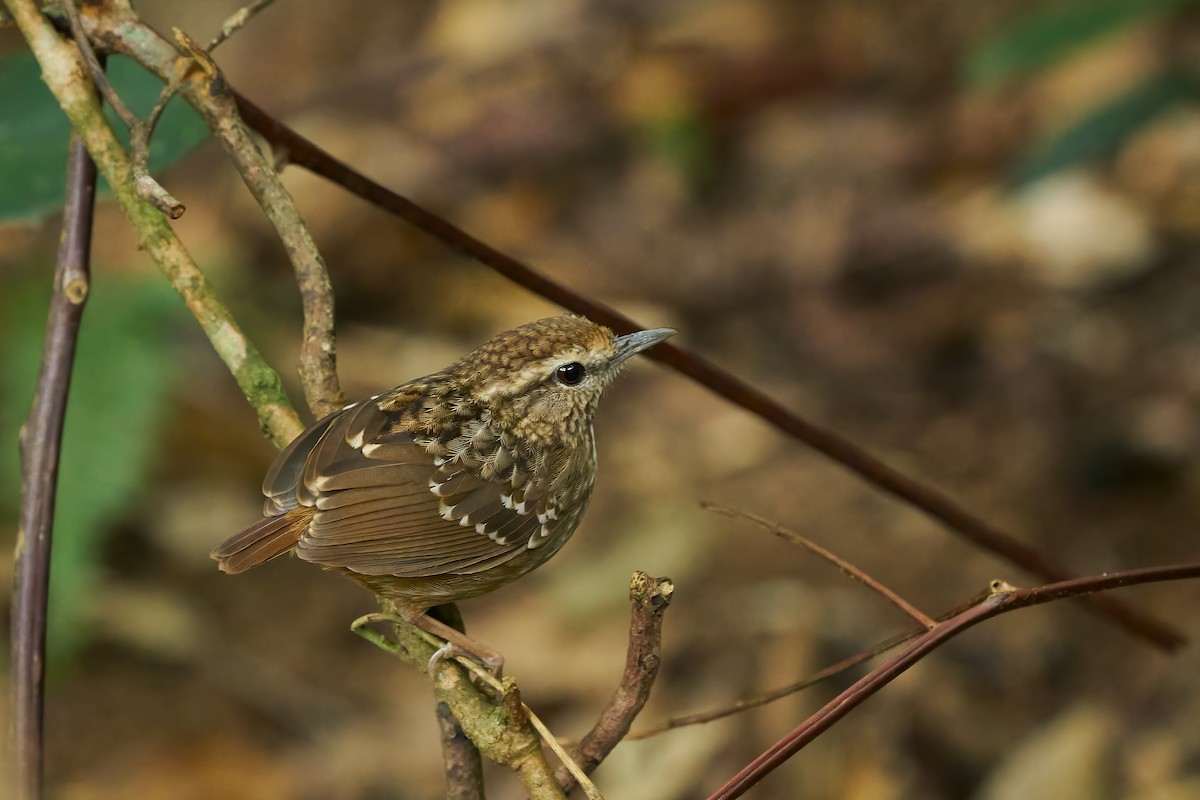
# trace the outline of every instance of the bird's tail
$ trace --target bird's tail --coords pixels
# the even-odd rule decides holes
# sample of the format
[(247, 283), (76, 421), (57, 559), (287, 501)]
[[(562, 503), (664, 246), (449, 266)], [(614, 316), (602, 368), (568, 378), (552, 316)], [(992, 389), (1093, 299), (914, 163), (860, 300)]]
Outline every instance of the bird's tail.
[(212, 558), (218, 561), (220, 570), (227, 573), (236, 574), (259, 565), (288, 551), (296, 544), (307, 529), (314, 510), (307, 507), (299, 507), (283, 515), (269, 517), (231, 536), (218, 545), (210, 554)]

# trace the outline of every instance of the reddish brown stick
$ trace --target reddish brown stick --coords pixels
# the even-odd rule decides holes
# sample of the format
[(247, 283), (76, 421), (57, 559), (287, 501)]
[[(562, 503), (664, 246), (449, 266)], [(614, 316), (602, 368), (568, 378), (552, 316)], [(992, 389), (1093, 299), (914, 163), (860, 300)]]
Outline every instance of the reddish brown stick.
[(994, 582), (992, 593), (979, 604), (948, 619), (917, 639), (906, 650), (876, 669), (844, 691), (757, 758), (710, 796), (709, 800), (731, 800), (737, 798), (851, 711), (942, 644), (977, 624), (1005, 612), (1069, 597), (1074, 597), (1136, 584), (1200, 578), (1200, 563), (1138, 569), (1064, 581), (1027, 589), (1014, 589), (1001, 581)]
[(14, 564), (11, 617), (12, 665), (11, 680), (14, 769), (12, 797), (22, 800), (36, 800), (42, 796), (44, 682), (47, 608), (54, 512), (63, 426), (80, 322), (88, 292), (91, 236), (96, 178), (96, 168), (81, 140), (72, 135), (68, 159), (67, 191), (61, 240), (40, 371), (33, 406), (20, 438), (23, 489)]

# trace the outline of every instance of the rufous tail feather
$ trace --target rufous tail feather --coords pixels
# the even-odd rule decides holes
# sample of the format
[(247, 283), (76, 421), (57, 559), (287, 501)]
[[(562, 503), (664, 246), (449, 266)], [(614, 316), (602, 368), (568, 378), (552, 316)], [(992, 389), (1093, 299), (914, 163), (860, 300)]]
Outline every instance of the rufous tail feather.
[(300, 507), (279, 516), (269, 517), (231, 536), (217, 546), (210, 554), (212, 558), (218, 561), (220, 570), (232, 574), (239, 573), (266, 562), (292, 549), (307, 529), (313, 512), (312, 508)]

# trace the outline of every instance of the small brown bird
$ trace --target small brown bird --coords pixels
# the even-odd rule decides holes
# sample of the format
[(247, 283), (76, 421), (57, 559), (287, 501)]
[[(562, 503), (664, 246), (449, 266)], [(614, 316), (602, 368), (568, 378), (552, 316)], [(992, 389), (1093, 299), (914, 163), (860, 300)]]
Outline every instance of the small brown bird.
[(535, 569), (558, 551), (577, 528), (593, 489), (596, 465), (592, 420), (599, 400), (627, 358), (672, 336), (672, 329), (654, 329), (621, 336), (580, 316), (561, 316), (529, 323), (499, 335), (446, 369), (345, 407), (317, 422), (282, 451), (264, 477), (265, 519), (226, 539), (211, 552), (223, 571), (237, 574), (291, 550), (303, 560), (341, 571), (388, 601), (408, 620), (448, 641), (438, 655), (463, 650), (498, 669), (495, 654), (425, 614), (431, 607), (487, 593)]

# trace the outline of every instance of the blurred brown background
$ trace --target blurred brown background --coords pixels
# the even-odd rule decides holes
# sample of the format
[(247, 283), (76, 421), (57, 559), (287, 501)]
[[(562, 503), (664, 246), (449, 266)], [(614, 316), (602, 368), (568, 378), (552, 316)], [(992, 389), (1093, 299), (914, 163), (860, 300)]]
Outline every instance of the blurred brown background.
[[(565, 0), (330, 3), (288, 0), (269, 8), (216, 54), (233, 85), (340, 158), (579, 291), (658, 327), (817, 421), (826, 423), (1085, 573), (1195, 559), (1200, 508), (1200, 258), (1200, 111), (1192, 87), (1200, 36), (1196, 3), (1090, 3), (779, 0), (632, 2)], [(372, 600), (350, 582), (288, 558), (236, 579), (216, 573), (207, 550), (259, 514), (258, 482), (273, 454), (231, 379), (133, 240), (114, 204), (98, 209), (94, 286), (67, 440), (56, 561), (47, 762), (53, 798), (436, 798), (442, 785), (436, 731), (425, 679), (348, 633)], [(640, 362), (612, 391), (598, 417), (600, 480), (590, 513), (571, 545), (538, 574), (463, 608), (473, 635), (503, 651), (529, 702), (560, 736), (581, 736), (617, 681), (624, 660), (628, 577), (635, 568), (674, 578), (678, 590), (666, 624), (664, 669), (642, 723), (723, 704), (800, 678), (905, 626), (884, 602), (789, 545), (697, 507), (702, 498), (764, 514), (836, 550), (935, 614), (1000, 578), (1031, 581), (674, 373)], [(1200, 672), (1195, 644), (1170, 659), (1067, 603), (991, 621), (936, 653), (754, 789), (753, 798), (1181, 799), (1200, 796)], [(340, 190), (292, 168), (283, 173), (327, 258), (337, 295), (340, 368), (349, 395), (359, 396), (441, 367), (495, 332), (557, 310)], [(237, 176), (211, 144), (160, 175), (189, 211), (174, 225), (257, 344), (293, 387), (300, 307), (283, 252)], [(703, 797), (852, 679), (733, 718), (621, 746), (595, 778), (610, 799)], [(0, 226), (6, 365), (0, 398), (13, 463), (16, 425), (27, 409), (59, 219)], [(148, 21), (206, 40), (239, 2), (175, 3), (139, 2)], [(1194, 582), (1129, 590), (1122, 595), (1200, 638)], [(10, 462), (0, 541), (11, 552), (17, 494)], [(489, 771), (491, 798), (520, 797), (516, 780)], [(2, 53), (20, 49), (15, 31), (2, 30)]]

